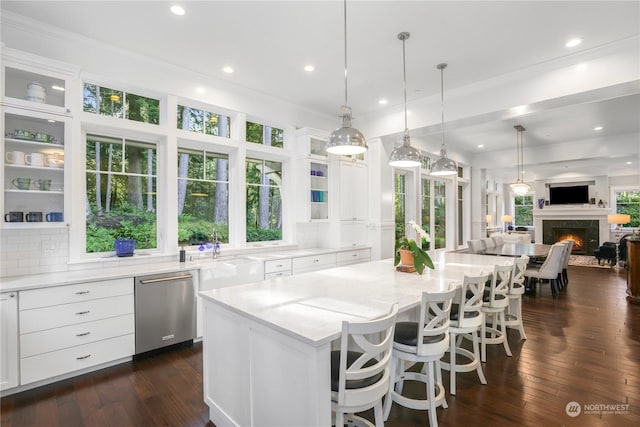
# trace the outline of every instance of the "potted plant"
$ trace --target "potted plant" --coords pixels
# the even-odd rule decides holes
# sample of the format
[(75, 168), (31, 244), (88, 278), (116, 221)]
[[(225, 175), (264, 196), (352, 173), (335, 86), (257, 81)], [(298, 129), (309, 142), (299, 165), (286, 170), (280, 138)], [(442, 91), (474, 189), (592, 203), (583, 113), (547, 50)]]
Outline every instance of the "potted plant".
[(128, 238), (125, 234), (119, 234), (114, 241), (114, 249), (117, 257), (124, 257), (133, 256), (136, 243), (136, 240)]
[(424, 270), (425, 266), (433, 269), (434, 267), (433, 263), (430, 257), (422, 248), (422, 240), (430, 241), (429, 235), (419, 226), (415, 222), (411, 221), (409, 223), (420, 239), (420, 246), (415, 240), (411, 240), (404, 236), (397, 239), (395, 245), (395, 252), (394, 265), (409, 266), (413, 266), (418, 274), (422, 274)]

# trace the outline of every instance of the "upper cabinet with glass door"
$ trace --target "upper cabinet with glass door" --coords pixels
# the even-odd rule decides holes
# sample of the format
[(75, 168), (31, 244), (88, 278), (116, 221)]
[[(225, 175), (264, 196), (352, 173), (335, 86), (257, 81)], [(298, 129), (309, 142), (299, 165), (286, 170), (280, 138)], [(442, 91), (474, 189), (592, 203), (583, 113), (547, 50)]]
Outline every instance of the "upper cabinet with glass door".
[(79, 75), (77, 68), (56, 61), (9, 49), (5, 49), (2, 54), (3, 92), (3, 104), (15, 107), (66, 115), (71, 114), (69, 90), (71, 86), (71, 81)]

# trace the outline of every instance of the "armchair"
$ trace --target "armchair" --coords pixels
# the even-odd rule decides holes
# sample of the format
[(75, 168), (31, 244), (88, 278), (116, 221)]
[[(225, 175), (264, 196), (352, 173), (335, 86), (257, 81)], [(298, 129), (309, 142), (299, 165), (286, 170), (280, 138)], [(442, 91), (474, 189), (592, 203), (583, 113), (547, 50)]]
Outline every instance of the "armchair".
[(608, 262), (611, 266), (615, 265), (616, 261), (616, 244), (613, 242), (604, 242), (599, 248), (594, 251), (594, 255), (598, 261), (599, 266), (603, 261)]

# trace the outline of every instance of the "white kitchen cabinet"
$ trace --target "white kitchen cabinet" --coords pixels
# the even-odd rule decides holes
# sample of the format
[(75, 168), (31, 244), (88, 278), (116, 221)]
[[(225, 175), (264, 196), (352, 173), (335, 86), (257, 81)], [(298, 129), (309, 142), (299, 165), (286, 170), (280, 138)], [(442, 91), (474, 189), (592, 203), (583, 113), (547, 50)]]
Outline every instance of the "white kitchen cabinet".
[(20, 334), (20, 384), (27, 384), (110, 362), (133, 355), (135, 346), (134, 291), (133, 278), (123, 278), (78, 284), (21, 291), (19, 304)]
[(18, 369), (19, 358), (18, 349), (18, 300), (16, 292), (0, 293), (0, 390), (4, 390), (15, 387), (19, 384)]
[(355, 264), (365, 262), (369, 262), (371, 258), (371, 251), (369, 247), (364, 249), (357, 249), (348, 251), (338, 252), (337, 255), (337, 267)]
[(312, 129), (306, 128), (298, 131), (296, 135), (296, 153), (299, 159), (295, 162), (294, 172), (296, 176), (295, 187), (296, 198), (301, 202), (296, 209), (298, 222), (327, 221), (330, 215), (329, 206), (330, 201), (329, 180), (329, 158), (326, 152), (327, 133)]
[(341, 221), (364, 221), (367, 217), (367, 207), (368, 193), (366, 172), (366, 168), (363, 164), (347, 161), (340, 161), (339, 168), (339, 217)]
[[(281, 259), (265, 261), (265, 265), (264, 269), (265, 273), (265, 279), (269, 275), (275, 276), (290, 275), (292, 270), (292, 262), (291, 258), (281, 258)], [(282, 273), (280, 274), (273, 274), (275, 273)]]
[(293, 274), (298, 274), (332, 268), (336, 267), (336, 253), (328, 253), (324, 254), (292, 258), (292, 270)]

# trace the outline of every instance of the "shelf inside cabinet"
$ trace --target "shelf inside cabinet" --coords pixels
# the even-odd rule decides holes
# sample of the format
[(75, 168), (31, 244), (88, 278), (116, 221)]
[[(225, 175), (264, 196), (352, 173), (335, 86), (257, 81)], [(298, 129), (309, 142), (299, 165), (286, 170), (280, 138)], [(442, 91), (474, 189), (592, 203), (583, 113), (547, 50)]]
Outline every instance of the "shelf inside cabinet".
[(10, 189), (5, 189), (6, 194), (7, 193), (18, 193), (40, 195), (64, 195), (64, 191), (60, 190), (50, 190), (46, 191), (40, 190), (32, 190)]

